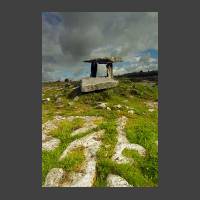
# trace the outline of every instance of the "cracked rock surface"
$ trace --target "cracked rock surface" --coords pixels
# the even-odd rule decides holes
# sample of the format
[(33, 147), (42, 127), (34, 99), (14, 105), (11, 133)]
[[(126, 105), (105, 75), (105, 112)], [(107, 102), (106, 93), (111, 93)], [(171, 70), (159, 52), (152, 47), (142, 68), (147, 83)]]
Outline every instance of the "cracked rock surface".
[(53, 170), (52, 168), (48, 174), (47, 174), (44, 186), (47, 187), (57, 187), (61, 186), (61, 181), (65, 178), (66, 174), (64, 170), (61, 168), (53, 168)]
[[(67, 174), (62, 168), (54, 168), (50, 170), (46, 177), (44, 187), (92, 187), (94, 183), (96, 175), (96, 154), (101, 145), (101, 140), (103, 133), (104, 135), (105, 130), (102, 130), (90, 133), (85, 136), (75, 140), (71, 142), (61, 155), (59, 159), (60, 161), (66, 158), (70, 152), (79, 148), (83, 148), (85, 158), (84, 162), (79, 170), (75, 172), (71, 172)], [(72, 121), (77, 118), (81, 118), (85, 121), (82, 127), (76, 130), (71, 133), (72, 136), (89, 131), (97, 127), (96, 123), (95, 125), (96, 120), (102, 120), (102, 117), (88, 116), (72, 116), (65, 118), (66, 117), (57, 116), (52, 120), (47, 122), (43, 125), (42, 140), (42, 149), (49, 151), (54, 149), (60, 144), (60, 140), (49, 135), (48, 136), (49, 132), (57, 128), (58, 122), (64, 120)], [(117, 119), (117, 134), (118, 132), (117, 142), (112, 159), (113, 160), (118, 163), (124, 163), (133, 162), (133, 159), (125, 157), (122, 153), (124, 149), (136, 150), (141, 156), (145, 156), (146, 151), (143, 147), (137, 144), (132, 144), (127, 140), (126, 135), (124, 129), (127, 122), (128, 118), (124, 116)], [(126, 180), (119, 176), (113, 174), (109, 174), (107, 178), (107, 183), (108, 187), (133, 187)]]
[(59, 116), (55, 116), (53, 120), (50, 120), (43, 124), (42, 127), (42, 150), (50, 151), (53, 150), (59, 146), (60, 142), (60, 140), (49, 135), (49, 133), (57, 128), (58, 128), (57, 123), (60, 121), (64, 120), (66, 118)]
[(88, 116), (71, 116), (67, 118), (67, 120), (72, 121), (77, 118), (80, 118), (84, 120), (85, 121), (83, 125), (84, 126), (80, 128), (78, 129), (77, 129), (70, 134), (73, 136), (77, 135), (83, 133), (84, 133), (93, 129), (97, 128), (97, 124), (96, 126), (95, 121), (100, 120), (102, 120), (102, 117)]
[(60, 140), (56, 138), (54, 138), (50, 136), (46, 136), (47, 139), (44, 141), (42, 141), (42, 150), (50, 151), (53, 150), (59, 146), (60, 142)]
[(105, 130), (101, 130), (85, 136), (72, 142), (65, 150), (62, 154), (59, 160), (63, 160), (70, 152), (80, 147), (84, 147), (85, 163), (81, 168), (79, 172), (74, 172), (70, 173), (67, 175), (68, 179), (67, 181), (63, 181), (63, 176), (64, 178), (65, 174), (62, 169), (51, 169), (46, 178), (45, 185), (43, 186), (48, 187), (48, 186), (55, 187), (59, 186), (62, 187), (92, 187), (93, 184), (96, 176), (96, 153), (100, 147), (101, 143), (101, 137)]
[(133, 186), (129, 184), (126, 180), (121, 177), (117, 175), (111, 174), (109, 174), (107, 178), (107, 186), (110, 187), (133, 187)]
[(128, 119), (127, 117), (123, 116), (119, 118), (118, 117), (117, 124), (118, 141), (115, 148), (114, 154), (112, 158), (112, 159), (118, 163), (124, 163), (133, 162), (133, 159), (125, 157), (122, 153), (124, 149), (135, 150), (142, 156), (145, 156), (146, 150), (145, 152), (145, 148), (140, 145), (136, 144), (130, 144), (126, 137), (126, 133), (124, 131), (125, 126)]

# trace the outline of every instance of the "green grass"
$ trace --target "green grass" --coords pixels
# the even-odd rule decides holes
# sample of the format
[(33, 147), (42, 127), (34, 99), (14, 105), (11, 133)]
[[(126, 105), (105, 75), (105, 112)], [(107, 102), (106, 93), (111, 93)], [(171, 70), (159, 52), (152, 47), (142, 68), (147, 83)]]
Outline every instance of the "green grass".
[[(78, 101), (74, 101), (69, 96), (74, 86), (67, 85), (66, 88), (62, 82), (45, 84), (45, 87), (50, 88), (64, 88), (61, 90), (50, 89), (43, 93), (43, 98), (51, 98), (51, 101), (42, 103), (42, 122), (53, 119), (54, 116), (59, 115), (63, 116), (78, 115), (83, 116), (87, 115), (92, 116), (103, 116), (103, 122), (98, 122), (99, 126), (96, 130), (104, 129), (105, 131), (102, 138), (102, 144), (97, 154), (97, 174), (94, 186), (97, 187), (106, 187), (106, 179), (108, 174), (111, 173), (119, 175), (127, 180), (131, 184), (138, 187), (151, 187), (158, 186), (158, 149), (156, 142), (158, 139), (158, 111), (155, 107), (155, 112), (149, 112), (148, 107), (145, 102), (158, 100), (158, 88), (157, 84), (151, 84), (148, 82), (135, 82), (128, 79), (120, 79), (120, 83), (118, 87), (112, 89), (80, 95)], [(48, 152), (44, 151), (42, 153), (42, 181), (43, 185), (46, 176), (50, 169), (57, 167), (61, 167), (68, 172), (78, 170), (84, 161), (83, 149), (78, 149), (70, 154), (60, 163), (58, 159), (66, 147), (73, 141), (90, 133), (88, 132), (77, 136), (71, 137), (70, 133), (83, 125), (83, 120), (77, 119), (72, 122), (61, 122), (56, 130), (51, 133), (54, 137), (60, 138), (61, 144), (53, 151)], [(136, 151), (124, 149), (123, 154), (128, 157), (133, 158), (134, 163), (126, 164), (117, 164), (111, 160), (117, 140), (116, 123), (117, 117), (124, 116), (128, 117), (128, 121), (125, 129), (129, 143), (136, 143), (142, 145), (146, 150), (146, 157), (141, 157)], [(96, 108), (97, 102), (107, 102), (108, 106), (113, 110), (110, 111)], [(56, 102), (57, 95), (62, 98), (62, 105), (60, 108)], [(113, 106), (120, 103), (123, 107), (119, 113)], [(128, 114), (128, 109), (124, 107), (127, 106), (134, 110), (134, 114)], [(69, 102), (73, 102), (73, 105), (69, 105)]]
[(73, 138), (70, 134), (75, 128), (79, 128), (83, 124), (83, 120), (81, 119), (76, 119), (71, 122), (65, 121), (60, 123), (58, 129), (55, 130), (50, 133), (53, 137), (59, 138), (61, 142), (59, 146), (55, 150), (47, 152), (48, 151), (43, 151), (42, 154), (42, 184), (44, 184), (45, 178), (47, 174), (50, 170), (51, 169), (55, 167), (60, 167), (66, 170), (66, 171), (70, 171), (75, 170), (80, 167), (84, 160), (84, 158), (83, 149), (78, 149), (67, 156), (63, 161), (59, 161), (59, 158), (63, 152), (69, 144), (70, 143), (76, 139), (80, 138), (89, 133), (89, 132), (82, 134), (78, 136), (73, 136)]
[(77, 149), (77, 150), (70, 153), (64, 160), (60, 161), (58, 159), (62, 153), (60, 148), (57, 149), (51, 152), (43, 151), (42, 154), (42, 185), (44, 184), (46, 175), (50, 170), (51, 169), (56, 167), (57, 168), (63, 168), (66, 172), (75, 171), (80, 168), (81, 164), (83, 164), (85, 158), (82, 150)]
[(156, 143), (158, 139), (158, 128), (157, 123), (155, 123), (156, 119), (156, 115), (150, 117), (148, 116), (144, 118), (145, 117), (139, 117), (135, 119), (131, 120), (127, 123), (126, 131), (128, 140), (132, 143), (136, 143), (141, 145), (146, 149), (147, 153), (146, 157), (144, 158), (139, 157), (139, 160), (138, 157), (134, 154), (130, 154), (130, 152), (129, 151), (129, 155), (137, 160), (138, 166), (142, 171), (143, 174), (156, 185), (158, 182), (158, 149)]

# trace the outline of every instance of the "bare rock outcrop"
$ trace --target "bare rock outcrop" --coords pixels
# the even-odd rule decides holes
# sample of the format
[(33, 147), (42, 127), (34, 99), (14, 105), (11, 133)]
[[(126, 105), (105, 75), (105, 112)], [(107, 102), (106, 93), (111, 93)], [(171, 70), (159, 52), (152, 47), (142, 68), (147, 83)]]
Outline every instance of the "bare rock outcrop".
[(121, 177), (117, 175), (111, 174), (109, 174), (107, 178), (107, 186), (110, 187), (133, 187), (133, 186), (129, 184), (126, 180)]
[(66, 148), (59, 159), (60, 161), (62, 160), (72, 151), (82, 147), (84, 149), (85, 161), (80, 170), (80, 171), (67, 174), (67, 178), (64, 182), (63, 180), (66, 174), (65, 173), (62, 169), (52, 169), (48, 174), (45, 181), (45, 187), (58, 187), (56, 186), (65, 187), (92, 187), (93, 184), (95, 180), (96, 174), (96, 154), (101, 144), (101, 139), (103, 133), (104, 133), (104, 129), (93, 133), (74, 141)]
[(124, 149), (135, 150), (142, 156), (145, 156), (146, 151), (145, 148), (140, 145), (136, 144), (130, 144), (126, 137), (126, 133), (124, 131), (125, 126), (127, 121), (127, 117), (123, 116), (117, 120), (117, 127), (118, 137), (118, 141), (115, 148), (114, 154), (112, 158), (112, 159), (118, 163), (126, 163), (134, 161), (130, 158), (125, 157), (122, 153)]

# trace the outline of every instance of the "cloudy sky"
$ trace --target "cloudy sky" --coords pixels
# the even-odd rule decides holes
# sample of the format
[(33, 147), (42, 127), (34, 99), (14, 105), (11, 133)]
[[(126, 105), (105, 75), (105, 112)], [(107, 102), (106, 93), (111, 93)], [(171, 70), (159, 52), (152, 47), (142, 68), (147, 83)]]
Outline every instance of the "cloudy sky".
[[(90, 75), (90, 63), (85, 63), (82, 61), (93, 57), (110, 56), (121, 56), (124, 62), (114, 63), (114, 67), (113, 70), (115, 75), (127, 73), (135, 71), (146, 70), (151, 70), (158, 69), (158, 14), (155, 12), (76, 12), (42, 12), (42, 80), (47, 81), (62, 80), (66, 78), (75, 79), (79, 79)], [(98, 70), (98, 75), (105, 75), (105, 65), (99, 65)]]

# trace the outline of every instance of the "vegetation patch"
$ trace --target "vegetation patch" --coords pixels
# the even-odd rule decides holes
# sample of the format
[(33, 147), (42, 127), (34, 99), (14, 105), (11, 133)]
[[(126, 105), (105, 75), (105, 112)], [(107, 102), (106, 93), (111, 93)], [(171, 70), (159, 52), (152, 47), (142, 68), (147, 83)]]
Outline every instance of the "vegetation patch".
[[(84, 126), (84, 120), (80, 118), (75, 119), (71, 121), (64, 120), (59, 123), (57, 128), (50, 133), (52, 137), (60, 139), (60, 145), (54, 150), (49, 152), (45, 151), (42, 152), (42, 184), (44, 184), (45, 178), (48, 172), (53, 168), (63, 168), (66, 172), (77, 171), (84, 163), (85, 159), (83, 149), (79, 148), (72, 152), (63, 160), (59, 161), (61, 155), (71, 142), (95, 131), (102, 130), (106, 130), (101, 139), (102, 143), (96, 155), (97, 160), (96, 169), (96, 179), (94, 183), (94, 187), (107, 187), (106, 181), (108, 174), (115, 174), (120, 176), (126, 180), (129, 184), (138, 187), (147, 187), (158, 186), (158, 147), (156, 141), (158, 141), (158, 110), (156, 106), (153, 112), (149, 112), (146, 102), (157, 102), (158, 98), (158, 87), (157, 82), (147, 81), (141, 81), (139, 82), (129, 78), (120, 78), (118, 87), (102, 91), (83, 94), (78, 93), (72, 98), (71, 94), (75, 94), (74, 89), (79, 86), (79, 82), (71, 83), (65, 83), (61, 82), (51, 83), (46, 83), (43, 85), (42, 102), (42, 123), (52, 120), (57, 114), (65, 117), (72, 116), (101, 116), (102, 120), (99, 119), (94, 122), (98, 127), (90, 131), (73, 136), (70, 134), (75, 130)], [(122, 152), (124, 156), (132, 158), (135, 162), (124, 164), (118, 164), (112, 160), (117, 142), (117, 127), (116, 120), (122, 116), (126, 116), (128, 119), (125, 129), (126, 136), (130, 143), (138, 144), (142, 146), (146, 149), (146, 154), (143, 158), (136, 151), (126, 149)], [(99, 102), (104, 102), (110, 109), (104, 109), (96, 107)], [(120, 105), (118, 108), (116, 105)], [(133, 112), (127, 112), (131, 110)]]

